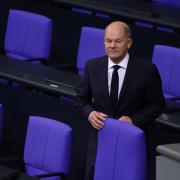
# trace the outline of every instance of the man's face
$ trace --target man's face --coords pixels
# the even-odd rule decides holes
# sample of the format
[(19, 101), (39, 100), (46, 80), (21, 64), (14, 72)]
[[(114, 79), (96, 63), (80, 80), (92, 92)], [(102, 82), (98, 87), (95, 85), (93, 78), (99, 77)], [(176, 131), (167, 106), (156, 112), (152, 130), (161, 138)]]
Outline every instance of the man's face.
[(118, 63), (123, 59), (126, 54), (128, 50), (131, 46), (132, 42), (132, 39), (125, 36), (124, 28), (110, 28), (105, 31), (105, 47), (106, 53), (111, 60), (116, 63)]

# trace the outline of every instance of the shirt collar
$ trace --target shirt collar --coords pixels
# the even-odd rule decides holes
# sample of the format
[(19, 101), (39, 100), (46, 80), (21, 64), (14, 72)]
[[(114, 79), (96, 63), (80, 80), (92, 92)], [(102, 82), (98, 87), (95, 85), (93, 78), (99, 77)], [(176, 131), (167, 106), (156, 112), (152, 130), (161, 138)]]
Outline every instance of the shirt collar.
[(112, 66), (117, 65), (122, 66), (120, 67), (126, 69), (127, 67), (127, 66), (129, 59), (129, 55), (127, 52), (126, 56), (122, 59), (123, 60), (119, 62), (121, 63), (115, 64), (108, 56), (108, 69), (112, 68)]

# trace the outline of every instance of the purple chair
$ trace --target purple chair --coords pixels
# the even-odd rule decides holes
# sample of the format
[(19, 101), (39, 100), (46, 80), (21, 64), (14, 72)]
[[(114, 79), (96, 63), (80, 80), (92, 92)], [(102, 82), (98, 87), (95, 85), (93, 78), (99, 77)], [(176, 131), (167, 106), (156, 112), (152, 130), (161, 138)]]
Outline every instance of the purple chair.
[(155, 45), (154, 48), (152, 61), (157, 67), (160, 73), (161, 79), (162, 79), (163, 91), (164, 95), (166, 99), (179, 99), (180, 97), (180, 87), (179, 83), (180, 71), (180, 48), (173, 47), (164, 45)]
[(5, 51), (7, 56), (20, 60), (27, 60), (32, 61), (36, 63), (46, 63), (50, 55), (51, 48), (52, 30), (52, 20), (45, 16), (33, 13), (20, 10), (11, 9), (9, 12), (5, 41)]
[[(30, 116), (28, 126), (24, 152), (24, 158), (26, 173), (30, 175), (34, 175), (40, 178), (45, 176), (37, 176), (37, 174), (49, 174), (48, 176), (56, 175), (57, 176), (45, 178), (45, 180), (62, 180), (67, 176), (70, 171), (71, 158), (72, 140), (72, 129), (67, 125), (61, 122), (46, 118), (42, 117), (34, 116)], [(62, 177), (58, 177), (61, 173)]]
[(78, 51), (77, 64), (78, 73), (81, 75), (83, 74), (86, 62), (90, 59), (105, 55), (104, 44), (104, 30), (102, 29), (97, 28), (93, 27), (82, 27), (81, 32), (79, 47)]
[[(91, 59), (105, 55), (104, 44), (104, 30), (102, 29), (97, 28), (93, 27), (82, 27), (81, 32), (79, 46), (77, 60), (76, 68), (78, 72), (79, 75), (83, 75), (84, 70), (86, 62)], [(70, 98), (69, 98), (61, 96), (60, 98), (63, 100), (71, 102), (74, 101)]]
[(99, 131), (98, 136), (98, 147), (95, 168), (94, 180), (145, 180), (146, 178), (147, 164), (146, 145), (144, 132), (140, 129), (133, 125), (129, 125), (128, 123), (122, 122), (115, 119), (109, 119), (109, 118), (105, 120), (105, 126)]

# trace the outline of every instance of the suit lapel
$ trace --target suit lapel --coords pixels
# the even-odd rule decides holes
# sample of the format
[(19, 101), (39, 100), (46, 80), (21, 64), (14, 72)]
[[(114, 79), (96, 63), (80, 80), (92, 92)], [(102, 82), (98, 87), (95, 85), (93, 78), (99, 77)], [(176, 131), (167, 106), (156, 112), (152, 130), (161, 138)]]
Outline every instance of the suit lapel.
[(109, 95), (108, 82), (108, 59), (106, 55), (105, 59), (104, 57), (101, 65), (101, 69), (100, 67), (101, 71), (101, 73), (102, 79), (101, 77), (102, 81), (102, 87), (104, 88), (103, 92), (102, 92), (104, 96), (102, 97), (104, 97), (106, 102), (107, 102), (108, 107), (111, 108), (111, 104)]
[(121, 91), (119, 98), (118, 106), (121, 101), (123, 96), (125, 95), (127, 87), (130, 87), (132, 82), (133, 77), (135, 73), (135, 60), (130, 58), (128, 64), (124, 79)]

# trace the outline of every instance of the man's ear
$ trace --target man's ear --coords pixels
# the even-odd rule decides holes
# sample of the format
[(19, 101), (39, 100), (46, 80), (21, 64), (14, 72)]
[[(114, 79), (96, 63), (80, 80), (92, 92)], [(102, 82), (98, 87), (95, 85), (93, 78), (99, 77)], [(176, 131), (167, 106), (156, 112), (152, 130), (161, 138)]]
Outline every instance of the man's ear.
[(128, 49), (130, 49), (132, 45), (133, 41), (133, 38), (129, 37), (131, 38), (128, 38)]

